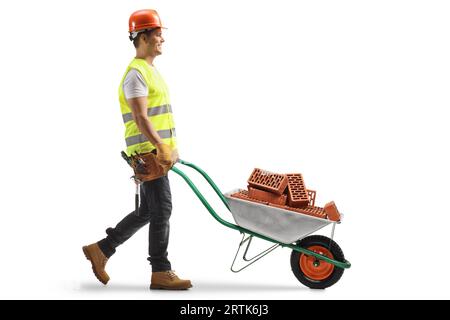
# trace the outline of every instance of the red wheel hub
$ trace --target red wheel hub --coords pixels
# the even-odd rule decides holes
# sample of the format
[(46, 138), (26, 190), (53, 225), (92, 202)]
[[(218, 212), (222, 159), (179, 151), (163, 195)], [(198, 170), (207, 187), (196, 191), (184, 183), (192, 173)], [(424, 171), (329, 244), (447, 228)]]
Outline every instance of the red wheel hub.
[[(304, 275), (309, 278), (313, 280), (320, 281), (325, 279), (329, 277), (332, 273), (334, 269), (334, 265), (327, 262), (323, 260), (320, 260), (312, 256), (308, 256), (303, 253), (300, 257), (299, 262), (300, 268)], [(329, 258), (334, 259), (334, 258), (330, 251), (326, 248), (319, 245), (307, 247), (307, 249), (321, 255), (323, 255)]]

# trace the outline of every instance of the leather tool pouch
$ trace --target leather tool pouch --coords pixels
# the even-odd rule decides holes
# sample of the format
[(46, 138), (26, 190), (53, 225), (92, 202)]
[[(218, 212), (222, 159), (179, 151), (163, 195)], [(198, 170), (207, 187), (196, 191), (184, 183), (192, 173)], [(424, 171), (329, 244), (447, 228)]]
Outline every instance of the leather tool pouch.
[(163, 176), (169, 171), (171, 166), (161, 165), (156, 158), (156, 153), (145, 153), (143, 154), (139, 154), (132, 157), (132, 167), (134, 170), (136, 178), (143, 182), (148, 181), (154, 180)]

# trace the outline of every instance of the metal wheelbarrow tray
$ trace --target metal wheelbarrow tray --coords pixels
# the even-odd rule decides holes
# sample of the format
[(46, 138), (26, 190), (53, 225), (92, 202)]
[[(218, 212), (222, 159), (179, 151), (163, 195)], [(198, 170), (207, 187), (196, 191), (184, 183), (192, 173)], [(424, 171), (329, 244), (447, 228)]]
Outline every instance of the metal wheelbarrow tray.
[(243, 189), (236, 189), (223, 195), (227, 198), (230, 210), (237, 225), (252, 231), (271, 238), (283, 244), (290, 244), (334, 222), (326, 219), (323, 219), (300, 213), (249, 201), (233, 197), (231, 195)]
[[(279, 208), (244, 200), (239, 198), (232, 197), (231, 194), (239, 191), (239, 189), (223, 194), (207, 173), (195, 165), (186, 161), (178, 160), (178, 163), (191, 167), (204, 177), (231, 213), (236, 224), (231, 223), (221, 218), (214, 210), (187, 175), (174, 165), (171, 170), (181, 176), (186, 182), (212, 216), (220, 223), (227, 227), (238, 231), (243, 235), (231, 266), (232, 272), (239, 272), (246, 268), (280, 246), (292, 249), (290, 262), (293, 273), (299, 282), (313, 289), (323, 289), (331, 286), (339, 281), (345, 269), (351, 268), (350, 262), (346, 260), (341, 249), (333, 239), (337, 222)], [(251, 258), (247, 257), (249, 248), (254, 236), (274, 244)], [(242, 258), (247, 264), (239, 269), (233, 269), (240, 250), (245, 243), (246, 247)], [(332, 229), (330, 238), (320, 235), (310, 235), (331, 223)]]

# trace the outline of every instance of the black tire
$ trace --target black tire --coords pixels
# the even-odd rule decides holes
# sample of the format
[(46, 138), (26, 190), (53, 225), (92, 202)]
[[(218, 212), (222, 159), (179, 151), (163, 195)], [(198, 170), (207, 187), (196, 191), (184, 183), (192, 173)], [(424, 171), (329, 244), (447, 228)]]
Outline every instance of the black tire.
[[(291, 267), (294, 274), (301, 283), (306, 286), (313, 289), (324, 289), (333, 285), (343, 276), (344, 269), (336, 266), (335, 265), (330, 275), (323, 279), (317, 280), (307, 276), (300, 265), (300, 260), (304, 255), (303, 260), (307, 257), (302, 253), (293, 250), (291, 254)], [(336, 242), (327, 237), (319, 235), (314, 235), (305, 238), (297, 242), (297, 245), (306, 249), (312, 246), (319, 246), (328, 250), (332, 255), (334, 260), (344, 262), (345, 260), (343, 252)], [(327, 264), (330, 269), (329, 263), (319, 259), (319, 264)]]

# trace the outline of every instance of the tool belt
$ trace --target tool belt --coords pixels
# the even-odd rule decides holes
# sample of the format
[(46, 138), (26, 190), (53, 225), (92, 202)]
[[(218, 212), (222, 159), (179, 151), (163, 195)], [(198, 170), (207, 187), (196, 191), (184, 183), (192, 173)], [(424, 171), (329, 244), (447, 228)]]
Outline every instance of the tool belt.
[(129, 165), (133, 168), (135, 174), (135, 178), (142, 182), (154, 180), (166, 175), (172, 166), (177, 157), (177, 151), (173, 152), (173, 160), (172, 164), (168, 165), (161, 164), (156, 157), (156, 150), (151, 151), (153, 152), (132, 155), (128, 157), (124, 153), (122, 154), (125, 159)]

